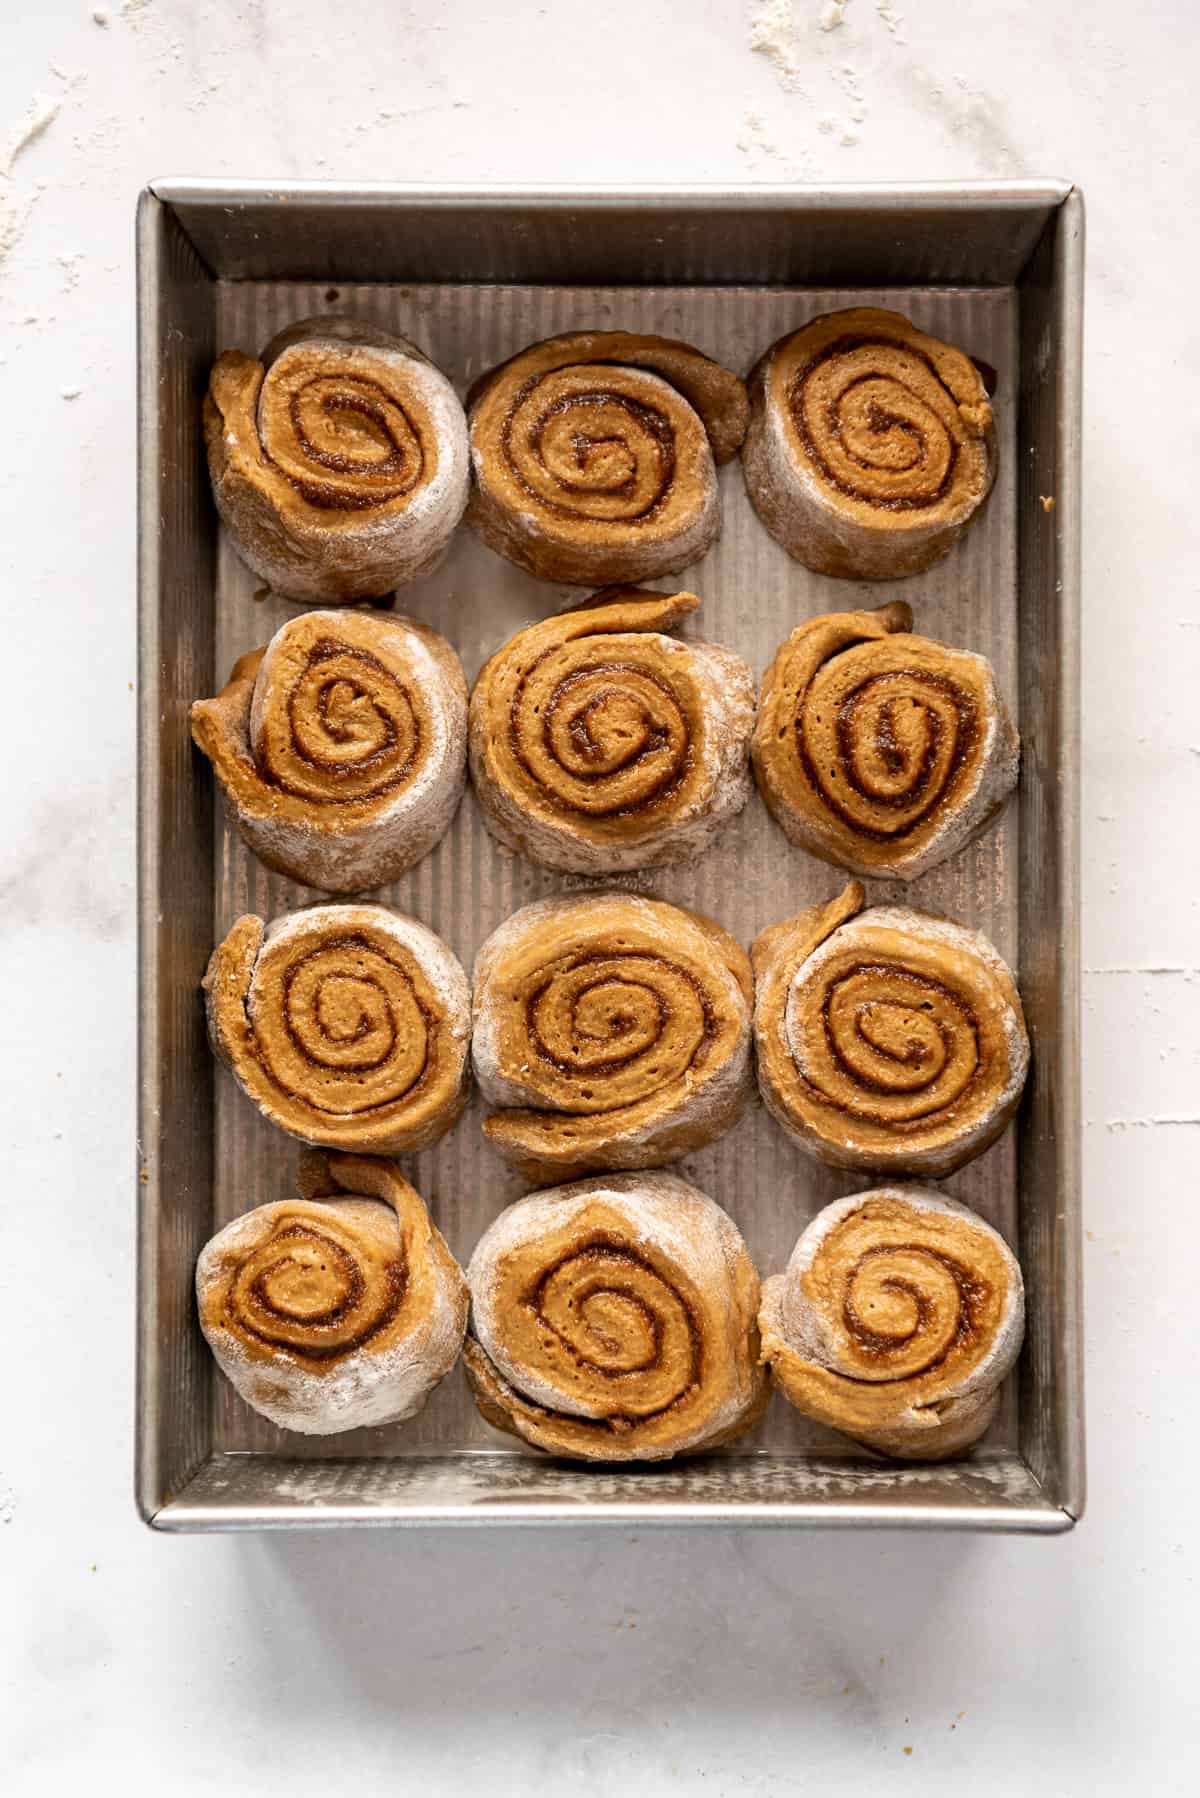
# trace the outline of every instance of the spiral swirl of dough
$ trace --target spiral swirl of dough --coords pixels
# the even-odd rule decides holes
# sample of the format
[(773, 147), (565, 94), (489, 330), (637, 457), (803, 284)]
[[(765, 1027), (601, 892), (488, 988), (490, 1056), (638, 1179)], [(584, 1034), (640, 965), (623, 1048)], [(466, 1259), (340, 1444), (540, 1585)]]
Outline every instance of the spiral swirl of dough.
[(990, 666), (983, 658), (912, 634), (910, 608), (895, 602), (876, 611), (829, 614), (800, 625), (783, 644), (763, 684), (753, 744), (754, 769), (764, 798), (790, 839), (825, 859), (857, 873), (913, 878), (948, 857), (987, 824), (1016, 782), (1020, 746)]
[(197, 1263), (196, 1288), (202, 1329), (220, 1366), (246, 1401), (282, 1427), (323, 1435), (367, 1424), (399, 1421), (414, 1414), (458, 1357), (466, 1327), (468, 1295), (462, 1274), (416, 1193), (390, 1162), (374, 1158), (312, 1154), (300, 1163), (300, 1199), (262, 1205), (231, 1222), (206, 1245)]
[(748, 492), (765, 525), (792, 555), (820, 573), (859, 579), (887, 579), (919, 572), (946, 553), (986, 498), (996, 475), (992, 408), (978, 369), (964, 353), (918, 330), (901, 314), (874, 308), (860, 308), (822, 316), (772, 345), (751, 376), (752, 415), (743, 458)]
[(287, 915), (266, 929), (259, 917), (240, 918), (214, 953), (205, 980), (212, 1045), (268, 1119), (302, 1140), (328, 1146), (396, 1151), (426, 1146), (446, 1132), (466, 1103), (469, 991), (462, 969), (444, 943), (416, 921), (374, 905), (326, 905)]
[(890, 1455), (919, 1459), (941, 1458), (960, 1451), (982, 1435), (995, 1411), (999, 1387), (1019, 1352), (1023, 1327), (1023, 1288), (1019, 1266), (1004, 1241), (982, 1219), (935, 1189), (896, 1185), (856, 1195), (827, 1206), (802, 1234), (785, 1274), (766, 1280), (760, 1317), (764, 1358), (784, 1395), (804, 1413)]
[(203, 415), (215, 501), (243, 559), (286, 598), (342, 601), (382, 595), (435, 567), (466, 505), (470, 465), (464, 412), (449, 382), (416, 347), (404, 339), (349, 318), (304, 319), (275, 338), (258, 360), (235, 350), (222, 353), (212, 371)]
[(336, 1213), (320, 1207), (293, 1205), (277, 1209), (270, 1231), (242, 1260), (229, 1288), (226, 1304), (227, 1326), (263, 1344), (284, 1348), (318, 1359), (344, 1354), (375, 1338), (392, 1321), (404, 1296), (403, 1262), (349, 1226)]
[(708, 845), (749, 794), (748, 749), (755, 699), (749, 670), (739, 657), (719, 646), (661, 635), (700, 605), (694, 594), (662, 595), (635, 589), (612, 589), (584, 608), (550, 618), (517, 634), (483, 669), (472, 696), (470, 715), (471, 766), (475, 788), (490, 828), (500, 840), (552, 868), (594, 873), (663, 865), (691, 858)]
[(484, 1123), (488, 1139), (532, 1179), (566, 1177), (599, 1168), (642, 1168), (660, 1165), (724, 1133), (742, 1109), (749, 1082), (751, 973), (744, 952), (718, 925), (671, 905), (615, 893), (539, 902), (517, 913), (484, 944), (476, 965), (474, 1063), (484, 1097), (499, 1108)]
[(328, 609), (304, 614), (285, 623), (267, 646), (240, 659), (224, 691), (191, 707), (192, 735), (214, 766), (233, 822), (261, 860), (295, 879), (330, 892), (354, 892), (396, 879), (434, 846), (449, 826), (466, 782), (466, 683), (457, 655), (443, 637), (410, 619)]
[(642, 579), (677, 571), (705, 554), (720, 531), (720, 514), (714, 466), (735, 454), (747, 429), (748, 401), (741, 380), (688, 345), (667, 339), (622, 332), (580, 332), (535, 344), (485, 376), (470, 395), (470, 433), (476, 485), (468, 516), (492, 548), (542, 578), (593, 585)]
[(593, 1459), (654, 1460), (723, 1441), (747, 1427), (762, 1400), (752, 1322), (759, 1284), (742, 1239), (725, 1213), (699, 1191), (670, 1175), (628, 1175), (592, 1180), (534, 1195), (508, 1208), (479, 1242), (469, 1267), (473, 1340), (467, 1347), (467, 1371), (487, 1419), (552, 1452)]
[(845, 495), (896, 509), (928, 507), (943, 496), (953, 476), (963, 432), (956, 402), (928, 357), (897, 339), (845, 337), (830, 345), (795, 377), (788, 396), (795, 427), (826, 481)]
[(841, 898), (764, 932), (753, 949), (758, 983), (756, 1022), (760, 1084), (767, 1107), (805, 1147), (832, 1166), (948, 1173), (982, 1151), (1003, 1129), (1017, 1106), (1028, 1066), (1028, 1044), (1020, 1002), (1011, 973), (986, 938), (962, 926), (902, 908), (878, 907), (862, 912), (863, 889), (852, 882)]

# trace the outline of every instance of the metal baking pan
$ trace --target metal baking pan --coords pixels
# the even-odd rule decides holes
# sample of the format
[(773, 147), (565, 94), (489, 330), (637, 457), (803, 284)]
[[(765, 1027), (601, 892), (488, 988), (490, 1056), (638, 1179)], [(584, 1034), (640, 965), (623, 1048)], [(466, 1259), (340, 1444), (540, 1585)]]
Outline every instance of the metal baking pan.
[[(468, 1521), (896, 1525), (1059, 1531), (1082, 1509), (1078, 984), (1080, 378), (1084, 210), (1078, 192), (1063, 184), (745, 190), (473, 191), (163, 181), (142, 193), (138, 218), (140, 390), (140, 1250), (137, 1498), (144, 1518), (165, 1530)], [(1001, 475), (988, 508), (950, 557), (931, 572), (885, 589), (912, 602), (919, 630), (988, 654), (1018, 712), (1024, 747), (1019, 798), (982, 839), (906, 890), (912, 902), (983, 927), (1017, 968), (1034, 1044), (1033, 1074), (1014, 1130), (947, 1184), (1017, 1244), (1029, 1295), (1026, 1347), (992, 1432), (970, 1460), (941, 1467), (893, 1467), (807, 1422), (777, 1398), (751, 1436), (706, 1460), (617, 1473), (542, 1460), (483, 1425), (456, 1370), (413, 1424), (315, 1441), (275, 1430), (241, 1404), (210, 1361), (194, 1317), (191, 1274), (199, 1247), (232, 1214), (290, 1192), (298, 1148), (263, 1122), (209, 1055), (197, 989), (212, 945), (243, 909), (270, 915), (317, 897), (264, 870), (222, 821), (209, 770), (189, 745), (188, 704), (220, 686), (236, 655), (264, 640), (293, 609), (267, 598), (218, 533), (200, 441), (200, 403), (212, 359), (224, 346), (256, 351), (285, 322), (328, 309), (355, 312), (414, 338), (459, 385), (532, 340), (575, 326), (620, 326), (682, 336), (742, 372), (775, 337), (824, 309), (867, 301), (894, 305), (995, 368)], [(720, 545), (682, 581), (704, 596), (696, 631), (736, 646), (760, 671), (796, 620), (819, 611), (880, 602), (880, 589), (822, 579), (791, 562), (753, 518), (736, 463), (722, 473), (726, 525)], [(802, 1225), (821, 1204), (866, 1182), (814, 1167), (759, 1109), (680, 1170), (732, 1211), (764, 1273), (781, 1267)], [(758, 798), (696, 866), (623, 881), (713, 914), (742, 939), (839, 886), (838, 874), (787, 844)], [(469, 794), (446, 842), (382, 897), (436, 927), (468, 965), (482, 937), (521, 903), (579, 883), (534, 868), (491, 843)], [(473, 673), (513, 628), (560, 605), (564, 590), (531, 581), (462, 528), (441, 571), (401, 595), (400, 606), (446, 632)], [(460, 1258), (520, 1186), (482, 1141), (476, 1104), (444, 1143), (403, 1163)], [(873, 900), (901, 891), (876, 881)]]

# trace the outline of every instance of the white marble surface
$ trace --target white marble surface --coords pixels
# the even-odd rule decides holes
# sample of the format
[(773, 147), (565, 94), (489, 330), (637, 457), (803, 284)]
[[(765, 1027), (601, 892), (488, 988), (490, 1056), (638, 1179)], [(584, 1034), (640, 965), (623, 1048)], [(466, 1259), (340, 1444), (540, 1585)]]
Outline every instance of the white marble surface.
[[(1196, 1146), (1200, 1143), (1196, 822), (1200, 812), (1200, 527), (1194, 493), (1198, 392), (1195, 88), (1200, 22), (1193, 0), (848, 0), (840, 29), (820, 31), (824, 0), (795, 0), (794, 75), (749, 47), (749, 11), (734, 0), (607, 0), (606, 6), (469, 0), (124, 0), (46, 0), (4, 15), (0, 74), (0, 562), (8, 623), (9, 779), (0, 927), (6, 1199), (0, 1211), (0, 1272), (7, 1374), (0, 1439), (0, 1767), (11, 1798), (84, 1786), (272, 1794), (325, 1788), (511, 1791), (534, 1780), (578, 1793), (826, 1791), (835, 1777), (861, 1791), (1110, 1793), (1194, 1790), (1197, 1436), (1194, 1423)], [(487, 1534), (270, 1540), (156, 1539), (136, 1521), (130, 1493), (133, 1241), (133, 203), (147, 176), (219, 174), (442, 180), (876, 179), (1058, 174), (1081, 182), (1089, 203), (1085, 597), (1086, 1154), (1090, 1511), (1074, 1535), (1052, 1541), (928, 1536)]]

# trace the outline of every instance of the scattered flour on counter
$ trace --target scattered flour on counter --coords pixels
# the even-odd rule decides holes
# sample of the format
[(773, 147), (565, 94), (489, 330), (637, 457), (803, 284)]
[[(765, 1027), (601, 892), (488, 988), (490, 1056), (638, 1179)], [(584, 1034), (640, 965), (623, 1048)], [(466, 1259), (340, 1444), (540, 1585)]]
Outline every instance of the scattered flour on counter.
[(807, 179), (811, 174), (811, 158), (806, 150), (790, 153), (781, 148), (769, 135), (761, 114), (749, 109), (744, 115), (741, 129), (736, 140), (736, 148), (753, 161), (762, 158), (769, 158), (780, 166), (774, 174)]
[(137, 17), (149, 10), (152, 0), (121, 0), (121, 13), (123, 17), (136, 21)]
[(850, 125), (843, 121), (835, 120), (833, 129), (841, 146), (849, 148), (858, 145), (860, 141), (859, 133)]
[(1122, 1132), (1127, 1130), (1148, 1129), (1163, 1127), (1193, 1127), (1200, 1126), (1200, 1116), (1176, 1115), (1157, 1115), (1143, 1118), (1115, 1118), (1105, 1120), (1105, 1127), (1110, 1132)]
[(1, 268), (19, 238), (24, 222), (24, 214), (15, 197), (8, 191), (9, 183), (0, 179), (0, 266)]
[(901, 35), (901, 28), (905, 19), (905, 15), (896, 11), (893, 0), (876, 0), (876, 11), (890, 33), (901, 43), (908, 41)]
[(847, 96), (849, 114), (854, 123), (860, 123), (866, 118), (866, 106), (860, 77), (854, 66), (848, 63), (842, 63), (837, 69), (836, 78)]
[(859, 143), (860, 137), (857, 127), (866, 119), (867, 108), (860, 77), (852, 64), (842, 62), (833, 72), (834, 78), (846, 96), (848, 117), (842, 118), (831, 112), (825, 112), (817, 119), (817, 128), (823, 135), (836, 136), (842, 147), (853, 147)]
[(111, 22), (111, 12), (104, 8), (95, 8), (92, 12), (92, 18), (94, 23), (101, 28), (107, 28)]
[(82, 393), (82, 389), (77, 387), (61, 388), (61, 397), (67, 401), (72, 401), (80, 397)]
[(967, 76), (959, 71), (952, 75), (954, 87), (950, 88), (935, 79), (918, 64), (909, 63), (905, 71), (905, 82), (914, 100), (950, 135), (962, 141), (974, 155), (978, 165), (993, 174), (1018, 177), (1028, 171), (1028, 163), (1024, 151), (1014, 139), (1003, 103), (993, 95), (981, 90), (973, 90)]
[(742, 129), (736, 141), (736, 147), (743, 152), (749, 152), (761, 148), (769, 148), (764, 137), (764, 125), (761, 115), (754, 111), (748, 110), (744, 115)]
[(45, 132), (58, 115), (62, 104), (62, 99), (35, 93), (25, 112), (8, 133), (0, 150), (0, 176), (10, 177), (15, 161), (31, 144)]
[(772, 65), (782, 86), (793, 92), (798, 88), (800, 69), (797, 57), (796, 37), (790, 0), (751, 0), (749, 12), (749, 43), (752, 51), (763, 55)]
[(0, 1524), (10, 1524), (15, 1516), (16, 1502), (15, 1494), (12, 1489), (3, 1484), (0, 1488)]
[(842, 26), (845, 20), (845, 12), (850, 0), (826, 0), (818, 17), (818, 24), (821, 31), (828, 33)]
[(34, 196), (23, 199), (12, 182), (13, 167), (22, 153), (44, 133), (57, 117), (62, 105), (62, 98), (35, 94), (25, 112), (8, 133), (0, 147), (0, 271), (21, 236)]

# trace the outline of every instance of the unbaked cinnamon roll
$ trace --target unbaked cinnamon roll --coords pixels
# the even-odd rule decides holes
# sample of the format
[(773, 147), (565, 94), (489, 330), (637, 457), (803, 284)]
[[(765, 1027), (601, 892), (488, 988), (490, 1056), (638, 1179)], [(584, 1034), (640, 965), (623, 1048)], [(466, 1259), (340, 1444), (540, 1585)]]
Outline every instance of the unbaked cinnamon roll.
[(436, 568), (467, 503), (469, 454), (464, 411), (448, 380), (420, 350), (403, 338), (349, 318), (317, 317), (300, 321), (275, 337), (258, 360), (235, 350), (223, 353), (214, 365), (204, 406), (204, 429), (215, 503), (242, 559), (280, 595), (300, 601), (342, 602), (384, 595)]
[(825, 1207), (802, 1233), (785, 1273), (765, 1280), (760, 1318), (763, 1357), (780, 1392), (804, 1414), (890, 1457), (914, 1460), (944, 1459), (962, 1453), (984, 1433), (995, 1414), (1002, 1382), (1018, 1358), (1024, 1330), (1024, 1294), (1020, 1266), (1002, 1238), (975, 1213), (932, 1188), (890, 1185), (841, 1199)]
[(914, 879), (950, 856), (986, 826), (1017, 782), (1019, 742), (990, 665), (984, 658), (911, 633), (912, 613), (906, 604), (897, 601), (874, 610), (835, 613), (811, 619), (794, 630), (779, 651), (763, 683), (752, 749), (755, 774), (766, 804), (791, 840), (825, 860), (860, 874)]
[(199, 1256), (195, 1280), (201, 1327), (220, 1368), (248, 1405), (281, 1427), (315, 1436), (403, 1421), (415, 1415), (458, 1359), (466, 1328), (469, 1293), (462, 1273), (418, 1194), (389, 1162), (374, 1158), (313, 1154), (300, 1163), (299, 1200), (265, 1204), (234, 1220), (211, 1239)]
[(1021, 1004), (1011, 971), (983, 934), (947, 920), (896, 906), (864, 908), (863, 888), (853, 881), (838, 898), (764, 931), (751, 950), (757, 983), (755, 1026), (760, 1091), (769, 1111), (803, 1147), (832, 1167), (946, 1175), (981, 1153), (999, 1136), (1017, 1108), (1028, 1068), (1029, 1048)]
[(981, 374), (966, 354), (918, 330), (902, 314), (874, 308), (857, 308), (824, 315), (773, 344), (750, 375), (752, 414), (742, 458), (747, 490), (764, 526), (789, 553), (818, 573), (857, 579), (892, 579), (923, 571), (947, 553), (986, 499), (995, 478), (996, 456), (992, 410)]
[(542, 901), (521, 909), (487, 940), (476, 959), (473, 1059), (483, 1097), (497, 1108), (483, 1125), (487, 1138), (532, 1181), (552, 1181), (596, 1170), (655, 1168), (716, 1139), (735, 1122), (749, 1094), (752, 974), (745, 952), (718, 924), (678, 907), (618, 892)]
[(408, 619), (348, 611), (316, 611), (286, 622), (267, 646), (240, 658), (224, 691), (191, 707), (192, 736), (214, 766), (232, 822), (262, 862), (296, 880), (330, 892), (354, 892), (391, 882), (422, 858), (447, 831), (466, 783), (466, 682), (457, 655), (442, 636)]
[(482, 1237), (470, 1261), (471, 1330), (463, 1358), (479, 1409), (488, 1422), (551, 1454), (600, 1461), (654, 1461), (713, 1448), (745, 1432), (760, 1415), (766, 1398), (755, 1320), (760, 1284), (745, 1245), (730, 1217), (707, 1196), (673, 1175), (611, 1175), (532, 1195), (508, 1207)]
[(213, 954), (204, 981), (211, 1046), (267, 1119), (296, 1138), (317, 1145), (392, 1153), (425, 1147), (446, 1133), (467, 1103), (470, 994), (465, 974), (452, 952), (434, 933), (410, 917), (377, 905), (330, 904), (288, 914), (267, 925), (255, 915), (239, 918)]
[(634, 582), (679, 571), (702, 558), (720, 534), (721, 516), (715, 466), (735, 456), (747, 429), (748, 401), (742, 380), (685, 343), (665, 338), (622, 332), (578, 332), (537, 343), (482, 377), (469, 396), (471, 456), (475, 480), (467, 517), (490, 547), (537, 577), (589, 586)]
[(549, 868), (591, 874), (667, 865), (693, 858), (711, 843), (724, 823), (742, 809), (749, 791), (748, 750), (754, 715), (753, 677), (741, 658), (722, 646), (660, 634), (694, 612), (701, 602), (692, 594), (665, 595), (634, 588), (604, 591), (585, 606), (519, 631), (483, 668), (470, 701), (470, 749), (473, 784), (488, 827), (501, 842)]

